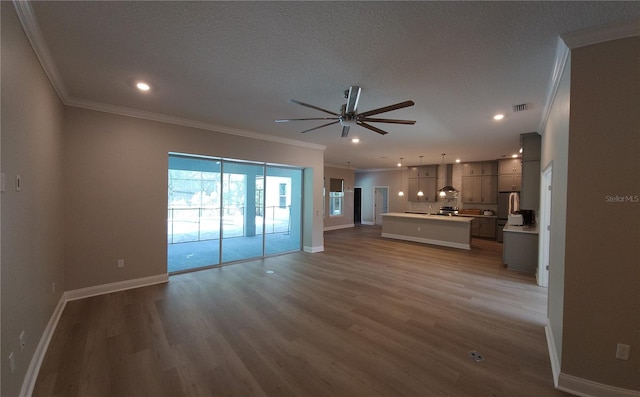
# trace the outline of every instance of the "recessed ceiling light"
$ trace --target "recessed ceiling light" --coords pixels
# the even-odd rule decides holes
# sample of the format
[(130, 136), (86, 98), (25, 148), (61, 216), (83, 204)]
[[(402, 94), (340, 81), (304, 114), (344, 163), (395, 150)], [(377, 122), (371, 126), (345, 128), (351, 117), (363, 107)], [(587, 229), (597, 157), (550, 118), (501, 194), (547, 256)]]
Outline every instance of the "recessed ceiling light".
[(353, 138), (352, 141), (354, 143), (358, 143), (360, 140), (357, 138)]
[(138, 82), (136, 85), (136, 86), (140, 91), (144, 91), (145, 92), (150, 90), (150, 85), (144, 82)]
[(503, 114), (497, 114), (493, 117), (495, 121), (496, 120), (501, 120), (505, 117), (504, 116)]
[(519, 150), (519, 153), (522, 153), (523, 151), (523, 150), (521, 147)]

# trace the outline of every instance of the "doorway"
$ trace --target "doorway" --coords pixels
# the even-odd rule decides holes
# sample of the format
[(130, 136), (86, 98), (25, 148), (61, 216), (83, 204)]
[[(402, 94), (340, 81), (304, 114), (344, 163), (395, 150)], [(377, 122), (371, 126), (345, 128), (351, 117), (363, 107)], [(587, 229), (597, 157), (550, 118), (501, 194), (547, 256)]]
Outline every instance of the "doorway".
[(354, 190), (354, 224), (361, 224), (362, 218), (361, 214), (362, 200), (362, 188), (360, 187), (355, 187)]
[(381, 214), (388, 213), (388, 193), (389, 187), (377, 186), (374, 189), (374, 225), (382, 225), (382, 218)]
[(552, 182), (552, 163), (543, 171), (542, 180), (541, 206), (540, 223), (539, 228), (540, 238), (539, 257), (540, 259), (537, 272), (537, 277), (538, 285), (544, 287), (548, 287), (548, 278), (550, 259), (550, 236), (551, 214)]

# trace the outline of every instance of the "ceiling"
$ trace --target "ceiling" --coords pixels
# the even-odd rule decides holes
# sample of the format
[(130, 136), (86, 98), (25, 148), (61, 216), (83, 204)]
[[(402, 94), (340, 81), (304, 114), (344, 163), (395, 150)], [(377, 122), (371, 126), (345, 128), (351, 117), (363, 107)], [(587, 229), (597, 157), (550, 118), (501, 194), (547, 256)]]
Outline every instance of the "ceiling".
[[(207, 2), (84, 2), (31, 2), (34, 21), (27, 29), (37, 40), (39, 27), (43, 40), (34, 44), (57, 90), (67, 104), (97, 108), (109, 108), (191, 122), (204, 126), (225, 128), (326, 146), (325, 164), (362, 169), (394, 167), (402, 156), (406, 165), (417, 164), (423, 154), (424, 164), (441, 163), (445, 152), (447, 162), (495, 159), (518, 152), (520, 134), (540, 129), (559, 36), (577, 30), (640, 16), (640, 2)], [(382, 114), (376, 117), (417, 120), (415, 125), (375, 124), (390, 133), (384, 136), (358, 126), (352, 127), (349, 138), (340, 138), (341, 126), (334, 125), (303, 134), (299, 132), (324, 123), (316, 120), (275, 124), (274, 119), (326, 116), (321, 112), (288, 102), (292, 98), (337, 112), (345, 101), (342, 93), (353, 84), (363, 87), (358, 110), (365, 111), (412, 99), (416, 106)], [(148, 82), (153, 89), (143, 95), (133, 87), (139, 79)], [(527, 104), (528, 111), (512, 112), (512, 105)], [(491, 117), (498, 112), (506, 115), (499, 123)], [(361, 138), (358, 144), (351, 143), (351, 137)]]

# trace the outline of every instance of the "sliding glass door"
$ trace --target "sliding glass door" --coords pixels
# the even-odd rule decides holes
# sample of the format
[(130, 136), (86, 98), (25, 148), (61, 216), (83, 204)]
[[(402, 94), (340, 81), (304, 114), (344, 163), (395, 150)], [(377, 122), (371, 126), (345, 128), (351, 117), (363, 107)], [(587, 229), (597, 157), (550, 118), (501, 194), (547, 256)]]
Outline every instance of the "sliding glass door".
[(176, 156), (169, 156), (168, 185), (168, 271), (173, 272), (215, 265), (220, 263), (220, 209), (221, 185), (221, 162), (217, 160)]
[(223, 181), (222, 239), (222, 262), (228, 262), (263, 256), (263, 225), (262, 218), (264, 202), (262, 198), (264, 193), (264, 165), (232, 162), (224, 162), (222, 175)]
[(265, 218), (265, 254), (270, 255), (297, 250), (301, 248), (301, 235), (302, 193), (302, 170), (289, 168), (267, 166), (264, 220)]
[(168, 203), (168, 272), (177, 272), (287, 252), (301, 250), (302, 169), (270, 166), (265, 164), (171, 154), (169, 158)]

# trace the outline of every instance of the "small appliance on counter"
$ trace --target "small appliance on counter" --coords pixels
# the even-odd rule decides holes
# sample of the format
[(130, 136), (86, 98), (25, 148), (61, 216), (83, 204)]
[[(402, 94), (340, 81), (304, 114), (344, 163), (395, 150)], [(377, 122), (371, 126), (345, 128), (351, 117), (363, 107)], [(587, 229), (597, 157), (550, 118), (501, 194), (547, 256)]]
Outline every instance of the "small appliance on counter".
[(523, 224), (526, 225), (530, 225), (535, 224), (535, 215), (534, 210), (522, 210), (522, 209), (518, 212), (522, 215), (523, 219)]
[(494, 216), (495, 214), (493, 210), (492, 210), (486, 209), (488, 210), (484, 210), (482, 214), (486, 216)]
[(516, 214), (509, 214), (507, 224), (513, 226), (523, 226), (524, 224), (524, 220), (523, 215), (519, 213), (514, 213)]

